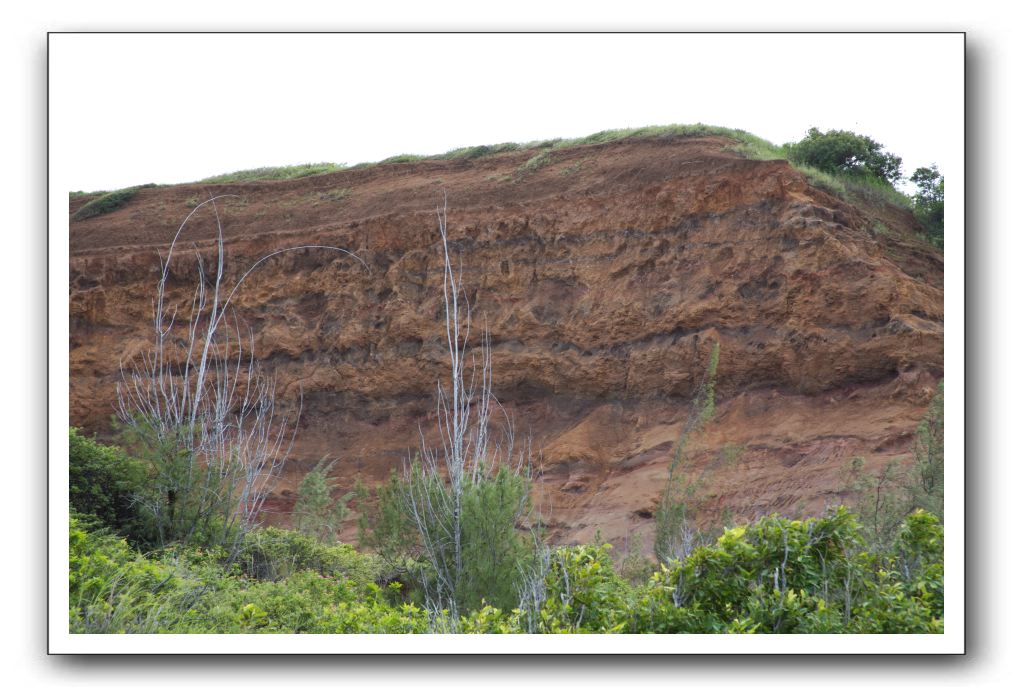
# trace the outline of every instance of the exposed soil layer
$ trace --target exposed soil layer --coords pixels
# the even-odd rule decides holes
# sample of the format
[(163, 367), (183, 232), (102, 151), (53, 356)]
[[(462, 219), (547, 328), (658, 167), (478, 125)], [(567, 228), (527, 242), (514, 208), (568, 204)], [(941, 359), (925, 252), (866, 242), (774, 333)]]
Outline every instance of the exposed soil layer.
[[(227, 244), (227, 279), (235, 279), (261, 256), (279, 248), (308, 244), (337, 246), (356, 252), (369, 268), (331, 251), (292, 251), (267, 262), (238, 290), (237, 308), (255, 335), (257, 356), (276, 377), (284, 406), (294, 408), (301, 390), (304, 406), (293, 454), (270, 506), (272, 519), (285, 520), (298, 480), (324, 453), (340, 459), (334, 473), (343, 489), (381, 479), (418, 445), (419, 427), (431, 427), (435, 381), (447, 374), (442, 325), (442, 271), (435, 208), (447, 195), (453, 252), (459, 257), (474, 321), (490, 329), (496, 394), (539, 453), (539, 501), (557, 541), (586, 541), (598, 530), (616, 543), (639, 531), (650, 545), (653, 511), (693, 392), (703, 376), (713, 342), (721, 343), (717, 416), (691, 443), (685, 465), (691, 475), (707, 472), (699, 494), (704, 518), (751, 517), (768, 512), (811, 514), (843, 498), (841, 471), (857, 455), (876, 465), (892, 459), (909, 460), (914, 430), (943, 371), (943, 256), (922, 241), (910, 213), (870, 202), (847, 203), (814, 187), (785, 162), (743, 160), (723, 137), (626, 141), (552, 151), (546, 165), (525, 173), (521, 168), (537, 151), (505, 153), (477, 159), (391, 164), (281, 182), (146, 188), (114, 212), (70, 224), (71, 424), (107, 434), (121, 360), (142, 351), (150, 340), (151, 304), (162, 254), (191, 207), (211, 193), (234, 195), (219, 202)], [(201, 210), (192, 222), (172, 266), (169, 297), (180, 302), (190, 297), (197, 270), (191, 245), (208, 257), (213, 254), (214, 214)]]

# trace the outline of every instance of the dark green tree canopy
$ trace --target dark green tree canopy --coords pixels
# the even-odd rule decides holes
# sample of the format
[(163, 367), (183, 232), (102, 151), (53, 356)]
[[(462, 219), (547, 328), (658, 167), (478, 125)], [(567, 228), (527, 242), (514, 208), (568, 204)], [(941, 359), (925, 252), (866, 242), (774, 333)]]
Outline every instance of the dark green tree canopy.
[(816, 127), (809, 129), (805, 138), (798, 142), (787, 146), (788, 158), (793, 162), (810, 166), (832, 174), (848, 173), (873, 176), (892, 185), (901, 179), (901, 158), (884, 150), (883, 145), (866, 136), (843, 130), (830, 130), (823, 133)]
[(909, 179), (917, 186), (918, 192), (913, 196), (915, 216), (925, 229), (929, 237), (937, 246), (942, 247), (943, 243), (944, 217), (944, 178), (938, 170), (935, 164), (928, 168), (924, 167), (918, 168)]

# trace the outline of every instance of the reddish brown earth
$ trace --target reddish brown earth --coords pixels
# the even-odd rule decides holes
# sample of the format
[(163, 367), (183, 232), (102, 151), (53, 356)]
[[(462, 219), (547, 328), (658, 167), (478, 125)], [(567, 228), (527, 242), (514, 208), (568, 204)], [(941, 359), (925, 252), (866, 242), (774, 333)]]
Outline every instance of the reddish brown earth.
[[(463, 263), (465, 287), (477, 322), (487, 323), (492, 338), (496, 393), (538, 451), (540, 506), (558, 541), (587, 541), (597, 530), (616, 543), (639, 531), (651, 545), (652, 515), (693, 392), (703, 376), (712, 342), (721, 342), (716, 418), (690, 444), (685, 468), (710, 475), (698, 498), (701, 517), (811, 514), (843, 499), (841, 469), (859, 455), (875, 466), (896, 458), (909, 462), (913, 432), (943, 371), (943, 256), (920, 240), (910, 213), (869, 202), (850, 204), (815, 188), (785, 162), (743, 160), (720, 136), (666, 140), (634, 140), (553, 151), (550, 164), (524, 175), (517, 171), (535, 153), (522, 151), (469, 160), (391, 164), (291, 181), (147, 188), (113, 213), (71, 223), (71, 424), (107, 434), (121, 360), (146, 346), (159, 257), (192, 204), (212, 192), (239, 195), (223, 203), (229, 274), (236, 276), (261, 255), (285, 246), (324, 244), (353, 249), (370, 269), (332, 252), (297, 251), (269, 261), (239, 290), (238, 308), (256, 335), (258, 358), (277, 375), (281, 395), (291, 406), (302, 389), (304, 404), (292, 457), (270, 506), (270, 519), (284, 520), (300, 477), (324, 454), (341, 458), (334, 474), (344, 491), (359, 477), (376, 482), (418, 445), (419, 426), (431, 427), (435, 381), (447, 372), (441, 337), (442, 264), (434, 208), (448, 194), (452, 247)], [(192, 287), (194, 259), (176, 262), (170, 295), (182, 298)], [(214, 223), (208, 212), (197, 217), (188, 236), (210, 254)]]

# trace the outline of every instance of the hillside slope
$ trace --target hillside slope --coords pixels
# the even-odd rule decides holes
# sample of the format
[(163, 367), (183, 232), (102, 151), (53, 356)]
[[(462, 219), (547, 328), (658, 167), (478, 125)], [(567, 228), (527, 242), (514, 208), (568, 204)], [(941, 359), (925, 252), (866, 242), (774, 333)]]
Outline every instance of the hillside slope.
[[(553, 150), (542, 165), (527, 164), (537, 151), (506, 152), (479, 158), (391, 164), (288, 181), (145, 188), (112, 213), (71, 223), (71, 424), (108, 433), (120, 360), (146, 345), (159, 258), (188, 209), (211, 192), (238, 195), (221, 203), (233, 279), (263, 254), (289, 245), (324, 244), (353, 249), (370, 267), (310, 249), (287, 254), (265, 264), (239, 291), (238, 308), (256, 335), (258, 357), (275, 373), (289, 408), (304, 394), (298, 439), (268, 517), (284, 520), (300, 477), (324, 454), (340, 458), (335, 474), (345, 490), (358, 478), (379, 481), (418, 444), (419, 426), (432, 426), (432, 396), (447, 366), (441, 340), (442, 274), (435, 209), (447, 192), (452, 247), (460, 257), (473, 317), (491, 331), (496, 394), (540, 453), (541, 510), (559, 541), (586, 541), (598, 530), (615, 542), (641, 530), (650, 541), (650, 515), (663, 483), (672, 447), (714, 341), (721, 343), (717, 416), (690, 445), (687, 469), (712, 471), (700, 500), (704, 516), (813, 513), (842, 498), (840, 470), (858, 455), (874, 466), (910, 454), (912, 434), (943, 371), (943, 256), (919, 239), (910, 213), (874, 203), (848, 203), (814, 187), (786, 162), (744, 160), (722, 136), (630, 140)], [(171, 296), (186, 299), (195, 270), (192, 253), (175, 264)], [(189, 239), (210, 255), (214, 216), (203, 212), (192, 225)]]

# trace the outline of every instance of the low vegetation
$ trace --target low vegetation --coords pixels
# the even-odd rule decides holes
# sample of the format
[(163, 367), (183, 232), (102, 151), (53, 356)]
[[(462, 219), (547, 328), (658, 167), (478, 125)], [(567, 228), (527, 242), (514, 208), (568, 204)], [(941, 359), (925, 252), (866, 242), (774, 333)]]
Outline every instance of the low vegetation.
[(913, 207), (915, 216), (925, 229), (931, 241), (941, 249), (943, 245), (944, 209), (944, 178), (939, 172), (937, 166), (933, 165), (929, 168), (918, 168), (910, 179), (917, 187), (918, 191), (913, 198)]
[[(937, 517), (919, 509), (905, 518), (890, 548), (878, 553), (869, 551), (856, 516), (842, 507), (818, 518), (797, 521), (770, 515), (753, 524), (726, 530), (713, 544), (697, 546), (687, 557), (649, 567), (647, 580), (631, 583), (617, 570), (607, 544), (556, 547), (548, 552), (545, 568), (535, 571), (539, 591), (510, 606), (510, 594), (492, 597), (474, 593), (457, 616), (426, 606), (424, 593), (411, 576), (392, 581), (380, 558), (340, 544), (325, 545), (299, 533), (269, 528), (249, 536), (239, 557), (215, 547), (165, 547), (143, 554), (96, 519), (73, 515), (70, 522), (70, 627), (72, 632), (215, 633), (413, 633), (451, 631), (475, 633), (799, 633), (922, 633), (943, 631), (942, 528)], [(466, 573), (496, 570), (497, 562), (479, 552)]]
[[(144, 489), (146, 463), (71, 430), (70, 625), (72, 632), (216, 633), (411, 633), (434, 632), (503, 633), (935, 633), (943, 631), (942, 386), (916, 433), (914, 469), (905, 478), (893, 465), (871, 474), (858, 462), (842, 488), (856, 492), (855, 508), (836, 507), (807, 520), (771, 515), (710, 534), (693, 530), (676, 479), (666, 491), (677, 517), (658, 520), (659, 538), (673, 543), (648, 559), (635, 544), (625, 558), (615, 560), (607, 543), (552, 547), (545, 545), (537, 522), (526, 506), (531, 476), (508, 467), (464, 482), (459, 510), (424, 510), (421, 522), (419, 504), (453, 497), (452, 484), (419, 463), (372, 492), (359, 485), (354, 492), (365, 553), (335, 540), (336, 521), (345, 517), (349, 495), (334, 499), (324, 460), (302, 482), (295, 518), (300, 531), (268, 527), (249, 531), (238, 549), (189, 541), (154, 543), (134, 535), (132, 491)], [(708, 374), (697, 397), (699, 406), (685, 433), (703, 426), (709, 414)], [(455, 554), (453, 533), (459, 512), (460, 554)], [(676, 536), (665, 540), (665, 526)]]
[[(72, 215), (72, 219), (79, 221), (111, 212), (123, 206), (135, 196), (140, 189), (154, 187), (154, 183), (127, 188), (105, 193), (86, 203)], [(78, 195), (88, 195), (79, 191)]]
[(212, 184), (237, 183), (259, 181), (274, 181), (287, 180), (336, 172), (346, 169), (346, 165), (338, 163), (314, 163), (289, 166), (273, 167), (263, 167), (217, 175), (202, 179), (196, 183)]
[[(810, 129), (801, 141), (778, 145), (742, 130), (701, 124), (667, 125), (605, 130), (584, 137), (548, 139), (521, 143), (508, 142), (459, 148), (437, 155), (398, 154), (377, 162), (360, 163), (349, 169), (364, 169), (379, 165), (411, 163), (433, 160), (474, 160), (499, 153), (533, 151), (533, 155), (520, 165), (513, 177), (507, 176), (502, 180), (519, 179), (551, 163), (551, 151), (643, 138), (666, 139), (695, 136), (721, 136), (735, 142), (727, 148), (751, 160), (787, 160), (816, 186), (847, 200), (881, 205), (887, 204), (913, 211), (931, 243), (939, 248), (943, 247), (943, 177), (935, 166), (917, 169), (909, 178), (920, 190), (912, 197), (895, 188), (902, 177), (902, 159), (871, 138), (851, 131)], [(350, 168), (341, 163), (316, 163), (281, 167), (263, 167), (207, 177), (196, 183), (213, 184), (287, 180), (341, 171)], [(73, 219), (80, 220), (114, 210), (127, 202), (141, 186), (110, 192), (90, 201), (74, 214)], [(561, 169), (561, 175), (571, 174), (581, 168), (579, 163)], [(77, 191), (71, 193), (71, 198), (92, 194)], [(342, 194), (325, 200), (341, 201), (347, 194)]]

